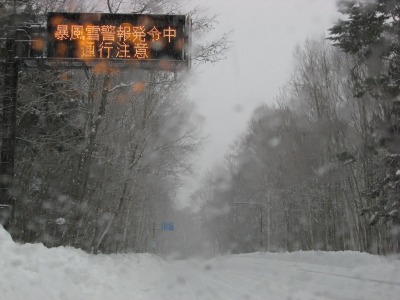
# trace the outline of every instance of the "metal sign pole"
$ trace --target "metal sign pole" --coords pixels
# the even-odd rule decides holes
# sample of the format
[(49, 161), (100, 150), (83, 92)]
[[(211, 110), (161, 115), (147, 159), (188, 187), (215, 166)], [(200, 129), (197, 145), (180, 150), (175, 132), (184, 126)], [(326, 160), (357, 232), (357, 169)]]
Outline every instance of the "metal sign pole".
[(15, 30), (11, 35), (11, 37), (7, 39), (6, 44), (7, 57), (4, 66), (4, 84), (3, 107), (2, 132), (2, 137), (0, 171), (0, 224), (7, 228), (12, 220), (13, 216), (15, 200), (10, 192), (14, 176), (15, 141), (16, 137), (16, 111), (17, 95), (18, 73), (18, 62), (15, 58), (16, 49), (15, 38)]
[(152, 224), (152, 233), (151, 248), (152, 253), (155, 253), (156, 251), (155, 233), (156, 229), (156, 224), (154, 221)]

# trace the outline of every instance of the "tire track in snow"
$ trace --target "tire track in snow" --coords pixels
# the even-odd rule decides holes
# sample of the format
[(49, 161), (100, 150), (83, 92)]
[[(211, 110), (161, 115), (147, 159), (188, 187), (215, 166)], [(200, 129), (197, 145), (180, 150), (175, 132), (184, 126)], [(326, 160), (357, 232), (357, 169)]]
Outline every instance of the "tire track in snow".
[[(258, 260), (252, 257), (240, 257), (237, 261), (258, 274), (262, 275), (262, 268), (268, 268), (269, 272), (263, 274), (268, 276), (270, 282), (274, 282), (274, 286), (285, 284), (288, 286), (297, 287), (297, 290), (294, 289), (286, 290), (297, 296), (297, 292), (303, 290), (313, 291), (312, 295), (318, 299), (383, 299), (383, 294), (392, 294), (391, 292), (387, 293), (387, 288), (375, 285), (392, 285), (392, 290), (398, 290), (399, 283), (391, 281), (359, 277), (351, 274), (356, 269), (319, 264), (312, 264), (308, 263), (269, 259)], [(252, 273), (248, 273), (241, 271), (236, 274), (245, 274), (250, 277)], [(337, 278), (336, 280), (328, 280), (329, 276), (333, 276)], [(333, 270), (339, 273), (332, 273), (328, 271)], [(349, 279), (355, 279), (349, 283)], [(271, 277), (270, 272), (274, 273)], [(321, 277), (319, 274), (326, 275)], [(353, 291), (357, 291), (356, 295)]]
[(395, 285), (400, 286), (400, 282), (395, 282), (387, 281), (376, 279), (365, 278), (354, 276), (342, 274), (338, 274), (326, 272), (312, 270), (302, 269), (304, 268), (300, 268), (297, 270), (304, 272), (314, 273), (326, 275), (331, 276), (335, 276), (340, 278), (353, 279), (362, 281), (366, 281), (383, 284), (391, 285)]

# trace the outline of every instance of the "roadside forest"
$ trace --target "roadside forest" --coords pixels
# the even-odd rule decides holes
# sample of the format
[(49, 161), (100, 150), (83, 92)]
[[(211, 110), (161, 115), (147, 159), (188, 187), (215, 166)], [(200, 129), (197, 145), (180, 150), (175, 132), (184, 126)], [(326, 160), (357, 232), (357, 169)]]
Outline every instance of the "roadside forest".
[[(183, 177), (190, 173), (193, 156), (202, 143), (195, 106), (187, 98), (187, 73), (152, 70), (120, 70), (102, 66), (79, 70), (19, 69), (15, 173), (12, 193), (15, 198), (15, 216), (9, 230), (15, 240), (21, 242), (40, 242), (47, 246), (71, 246), (95, 253), (136, 252), (149, 251), (153, 222), (175, 218), (182, 223), (172, 239), (162, 240), (166, 248), (184, 248), (184, 255), (201, 252), (203, 248), (213, 248), (215, 253), (238, 253), (258, 251), (333, 250), (353, 250), (378, 254), (398, 253), (400, 248), (400, 6), (396, 0), (358, 1), (349, 0), (339, 5), (343, 18), (330, 27), (327, 35), (315, 40), (306, 40), (295, 49), (293, 73), (276, 97), (254, 111), (245, 131), (231, 147), (224, 160), (207, 173), (191, 200), (198, 212), (176, 211), (174, 202)], [(198, 7), (189, 10), (176, 0), (135, 0), (126, 2), (111, 0), (101, 3), (108, 12), (119, 13), (189, 14), (192, 19), (193, 41), (202, 41), (201, 37), (212, 30), (217, 17), (207, 15)], [(16, 12), (29, 22), (44, 23), (48, 12), (90, 12), (98, 9), (86, 1), (31, 0), (0, 2), (0, 23), (5, 29), (10, 15)], [(223, 59), (232, 43), (228, 33), (213, 42), (192, 45), (192, 64), (213, 63)], [(0, 92), (4, 94), (3, 71), (0, 75)], [(1, 41), (0, 56), (5, 57), (4, 45)], [(7, 36), (7, 30), (1, 30), (1, 37)]]
[[(196, 122), (197, 114), (193, 105), (186, 98), (185, 73), (165, 71), (111, 68), (101, 65), (90, 69), (19, 69), (15, 173), (12, 193), (15, 199), (15, 216), (8, 230), (16, 241), (34, 243), (38, 242), (50, 247), (63, 245), (77, 247), (89, 252), (141, 252), (150, 251), (149, 244), (153, 222), (168, 218), (174, 210), (174, 198), (182, 176), (190, 171), (190, 155), (199, 148), (201, 140)], [(155, 1), (149, 0), (92, 2), (86, 1), (33, 0), (29, 1), (2, 1), (0, 7), (1, 36), (6, 36), (10, 16), (16, 13), (28, 23), (45, 23), (47, 12), (95, 12), (103, 5), (107, 13), (162, 14), (189, 14), (192, 19), (193, 36), (199, 37), (211, 30), (216, 21), (215, 16), (205, 16), (200, 8), (196, 7), (189, 11), (178, 1), (171, 0)], [(194, 44), (192, 50), (192, 64), (215, 62), (223, 58), (230, 43), (228, 35), (206, 44)], [(6, 53), (2, 44), (2, 57)], [(4, 82), (2, 72), (0, 82)]]
[(238, 253), (256, 251), (261, 249), (271, 251), (320, 250), (353, 250), (381, 254), (400, 252), (400, 33), (400, 7), (398, 1), (379, 0), (375, 1), (344, 1), (341, 10), (343, 18), (329, 28), (329, 35), (317, 40), (307, 40), (294, 51), (295, 65), (291, 78), (276, 97), (273, 105), (263, 105), (255, 111), (244, 134), (232, 145), (223, 162), (210, 171), (193, 197), (193, 201), (198, 205), (202, 221), (217, 251)]

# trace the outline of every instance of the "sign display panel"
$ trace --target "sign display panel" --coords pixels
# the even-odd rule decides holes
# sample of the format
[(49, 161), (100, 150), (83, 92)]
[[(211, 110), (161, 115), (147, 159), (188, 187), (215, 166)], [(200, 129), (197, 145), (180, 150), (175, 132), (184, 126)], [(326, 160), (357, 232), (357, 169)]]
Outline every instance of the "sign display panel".
[(162, 232), (163, 231), (174, 231), (174, 223), (172, 222), (163, 222), (161, 225)]
[(187, 61), (187, 52), (189, 37), (189, 29), (188, 18), (184, 15), (155, 15), (121, 14), (73, 13), (49, 13), (47, 24), (48, 39), (47, 58), (69, 58), (87, 60), (95, 59), (114, 60), (154, 60)]

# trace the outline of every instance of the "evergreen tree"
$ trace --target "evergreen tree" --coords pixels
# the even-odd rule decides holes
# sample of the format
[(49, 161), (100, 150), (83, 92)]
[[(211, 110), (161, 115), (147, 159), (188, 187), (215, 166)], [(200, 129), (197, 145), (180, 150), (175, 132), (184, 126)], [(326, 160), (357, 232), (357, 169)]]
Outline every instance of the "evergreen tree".
[(364, 196), (368, 205), (363, 209), (362, 214), (370, 214), (369, 225), (376, 225), (380, 220), (392, 222), (395, 226), (400, 224), (400, 198), (399, 194), (400, 186), (399, 174), (400, 162), (400, 149), (399, 122), (397, 108), (399, 104), (397, 98), (400, 94), (400, 2), (395, 0), (359, 1), (342, 1), (342, 7), (341, 12), (347, 16), (347, 20), (339, 20), (330, 30), (331, 35), (329, 39), (334, 41), (334, 45), (356, 57), (359, 65), (366, 67), (368, 73), (361, 81), (354, 93), (355, 98), (361, 98), (367, 93), (387, 107), (393, 106), (385, 114), (385, 118), (380, 127), (385, 129), (383, 136), (379, 132), (379, 125), (372, 129), (379, 139), (376, 146), (382, 146), (386, 153), (382, 166), (384, 175), (376, 177), (366, 189)]
[(370, 74), (365, 80), (363, 87), (356, 96), (360, 98), (366, 91), (375, 92), (377, 88), (381, 88), (387, 93), (392, 96), (397, 96), (400, 92), (400, 4), (395, 0), (361, 1), (350, 0), (352, 1), (342, 1), (343, 4), (340, 12), (347, 16), (346, 20), (339, 20), (330, 30), (331, 34), (329, 38), (334, 44), (345, 52), (355, 55), (358, 59), (368, 67)]

